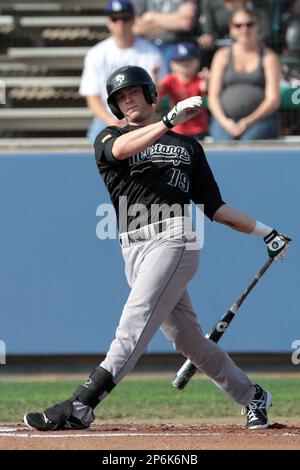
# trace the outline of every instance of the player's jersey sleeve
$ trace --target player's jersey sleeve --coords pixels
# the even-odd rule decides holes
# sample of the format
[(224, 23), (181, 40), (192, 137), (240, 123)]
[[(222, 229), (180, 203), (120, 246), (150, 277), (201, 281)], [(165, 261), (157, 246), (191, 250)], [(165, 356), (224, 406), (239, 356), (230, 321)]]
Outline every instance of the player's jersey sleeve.
[(113, 126), (106, 128), (102, 131), (100, 133), (97, 137), (94, 143), (95, 155), (97, 165), (104, 164), (116, 164), (114, 165), (122, 164), (122, 161), (117, 159), (113, 156), (112, 149), (115, 141), (122, 133), (120, 128)]
[(220, 207), (226, 203), (222, 199), (219, 188), (215, 180), (214, 176), (206, 158), (205, 154), (201, 145), (195, 142), (194, 148), (195, 152), (195, 171), (193, 172), (192, 189), (192, 199), (195, 204), (204, 204), (204, 212), (206, 216), (213, 220), (213, 216), (219, 207)]

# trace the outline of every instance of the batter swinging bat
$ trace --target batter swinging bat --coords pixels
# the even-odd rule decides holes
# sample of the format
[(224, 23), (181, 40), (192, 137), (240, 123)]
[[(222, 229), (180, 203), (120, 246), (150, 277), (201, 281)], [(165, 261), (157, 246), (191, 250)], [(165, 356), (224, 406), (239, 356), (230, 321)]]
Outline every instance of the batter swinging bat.
[[(239, 308), (252, 290), (272, 263), (273, 259), (269, 257), (268, 259), (253, 279), (249, 284), (244, 292), (238, 299), (230, 308), (226, 314), (220, 318), (211, 331), (205, 337), (217, 343), (223, 335), (227, 329), (229, 325), (233, 319)], [(197, 368), (190, 360), (186, 360), (182, 367), (178, 371), (172, 382), (173, 386), (179, 390), (183, 390), (196, 372)]]

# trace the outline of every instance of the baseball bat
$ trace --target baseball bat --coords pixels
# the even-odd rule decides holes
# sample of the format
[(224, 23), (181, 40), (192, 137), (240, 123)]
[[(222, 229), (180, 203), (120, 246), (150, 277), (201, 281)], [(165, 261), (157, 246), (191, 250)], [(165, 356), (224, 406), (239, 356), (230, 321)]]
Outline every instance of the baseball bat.
[[(249, 284), (246, 289), (243, 293), (230, 308), (225, 315), (220, 318), (214, 326), (212, 330), (207, 334), (206, 333), (206, 338), (210, 339), (216, 343), (220, 340), (235, 316), (239, 308), (252, 290), (273, 262), (273, 258), (269, 258), (264, 264), (256, 275)], [(179, 390), (183, 390), (196, 372), (197, 368), (188, 358), (183, 365), (178, 371), (172, 382), (173, 386)]]

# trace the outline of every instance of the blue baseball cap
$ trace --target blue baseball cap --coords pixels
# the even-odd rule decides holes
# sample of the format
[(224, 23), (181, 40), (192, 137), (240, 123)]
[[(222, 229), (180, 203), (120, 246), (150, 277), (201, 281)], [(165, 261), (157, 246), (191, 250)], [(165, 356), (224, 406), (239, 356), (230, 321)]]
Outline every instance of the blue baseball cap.
[(172, 60), (176, 61), (177, 60), (183, 60), (193, 58), (199, 58), (199, 49), (194, 43), (190, 42), (183, 42), (177, 44), (172, 52), (171, 59)]
[(130, 13), (134, 16), (134, 9), (132, 3), (128, 0), (109, 0), (106, 5), (105, 10), (107, 14), (107, 15), (111, 15), (121, 13)]

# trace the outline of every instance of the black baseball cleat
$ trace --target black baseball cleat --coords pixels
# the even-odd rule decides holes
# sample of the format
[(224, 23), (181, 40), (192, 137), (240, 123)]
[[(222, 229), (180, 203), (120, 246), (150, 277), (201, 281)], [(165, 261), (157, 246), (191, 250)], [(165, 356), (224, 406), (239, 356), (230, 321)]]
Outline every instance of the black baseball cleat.
[(242, 410), (242, 414), (246, 414), (247, 418), (246, 429), (264, 429), (269, 427), (269, 422), (267, 412), (271, 405), (272, 407), (272, 397), (271, 393), (261, 388), (259, 385), (255, 384), (256, 392), (254, 397), (249, 404), (245, 406)]
[(31, 429), (36, 429), (42, 431), (52, 431), (59, 430), (60, 428), (58, 424), (59, 423), (55, 423), (49, 419), (47, 417), (45, 413), (31, 412), (24, 414), (24, 416), (23, 421), (26, 426)]
[(26, 426), (32, 429), (36, 429), (40, 431), (74, 430), (82, 429), (86, 429), (90, 426), (84, 424), (78, 419), (72, 415), (73, 406), (71, 400), (67, 400), (56, 405), (47, 408), (44, 412), (40, 413), (36, 412), (32, 412), (26, 413), (23, 419)]

